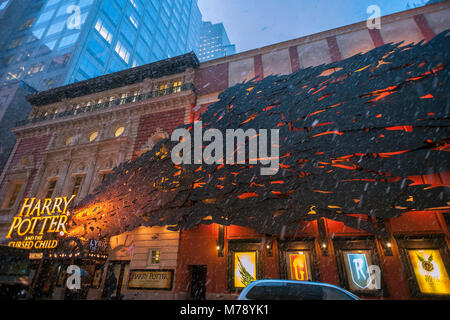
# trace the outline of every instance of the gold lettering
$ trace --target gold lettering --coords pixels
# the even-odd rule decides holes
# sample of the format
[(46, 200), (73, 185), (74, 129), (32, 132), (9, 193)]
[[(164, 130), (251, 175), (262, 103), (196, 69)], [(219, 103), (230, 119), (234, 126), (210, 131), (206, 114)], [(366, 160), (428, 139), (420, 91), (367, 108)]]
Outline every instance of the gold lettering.
[(50, 215), (52, 214), (50, 210), (50, 206), (52, 202), (52, 199), (47, 199), (49, 198), (45, 199), (44, 204), (42, 208), (42, 209), (41, 213), (44, 214), (45, 210), (49, 216)]
[(57, 222), (57, 218), (58, 220), (59, 216), (53, 216), (55, 217), (51, 217), (51, 220), (48, 231), (47, 232), (51, 233), (56, 232), (55, 230), (55, 226), (56, 228), (58, 224)]
[(37, 209), (37, 215), (40, 216), (41, 214), (41, 200), (39, 199), (36, 203), (33, 209), (29, 214), (27, 213), (26, 217), (29, 216), (35, 215), (34, 214), (34, 213)]
[(73, 198), (74, 200), (76, 196), (74, 195), (73, 194), (69, 200), (68, 202), (66, 197), (63, 197), (64, 201), (64, 209), (62, 213), (64, 216), (66, 213), (66, 211), (69, 205), (73, 200)]
[(66, 216), (60, 216), (60, 219), (57, 227), (55, 232), (59, 232), (60, 231), (60, 227), (61, 227), (63, 232), (66, 233), (67, 233), (65, 226), (66, 221), (67, 223), (68, 217)]
[[(18, 213), (18, 217), (20, 217), (23, 215), (23, 211), (25, 210), (26, 207), (28, 209), (26, 215), (27, 216), (29, 215), (30, 209), (31, 209), (34, 202), (35, 198), (25, 198), (24, 201), (23, 205), (19, 214)], [(31, 200), (31, 201), (28, 205), (28, 201)]]
[(56, 240), (52, 240), (50, 243), (49, 247), (48, 248), (52, 249), (57, 247), (58, 243), (58, 241)]
[(21, 223), (22, 219), (21, 217), (14, 217), (13, 222), (10, 228), (9, 232), (6, 237), (7, 239), (11, 238), (11, 234), (15, 228), (16, 229)]
[(63, 200), (62, 198), (55, 198), (52, 211), (51, 213), (54, 214), (56, 209), (57, 208), (58, 208), (58, 212), (61, 212), (60, 205), (62, 204)]
[(40, 218), (38, 218), (34, 217), (36, 218), (31, 218), (32, 223), (33, 222), (30, 232), (30, 234), (33, 234), (34, 232), (34, 230), (38, 220), (40, 220)]
[[(23, 235), (27, 234), (31, 227), (31, 220), (29, 219), (24, 219), (21, 223), (19, 227), (18, 228), (17, 232), (18, 236), (25, 236)], [(28, 223), (28, 226), (25, 231), (21, 232), (22, 226), (26, 223)]]
[(48, 219), (53, 218), (51, 217), (45, 217), (41, 218), (43, 221), (42, 227), (40, 233), (38, 234), (43, 234), (45, 227), (47, 223)]

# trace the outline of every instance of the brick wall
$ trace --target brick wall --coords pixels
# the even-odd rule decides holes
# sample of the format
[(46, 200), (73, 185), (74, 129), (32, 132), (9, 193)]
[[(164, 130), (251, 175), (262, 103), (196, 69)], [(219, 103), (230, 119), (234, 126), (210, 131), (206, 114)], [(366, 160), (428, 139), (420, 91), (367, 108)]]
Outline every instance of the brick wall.
[(181, 125), (183, 125), (185, 121), (186, 111), (185, 107), (172, 110), (149, 114), (141, 117), (140, 120), (133, 154), (133, 158), (136, 158), (137, 152), (141, 150), (151, 136), (156, 133), (156, 128), (161, 128), (165, 132), (170, 135), (174, 129)]
[(199, 97), (222, 91), (238, 83), (255, 78), (266, 77), (272, 74), (287, 74), (302, 68), (312, 67), (345, 59), (359, 53), (363, 53), (386, 43), (402, 41), (406, 44), (423, 40), (428, 41), (437, 34), (450, 28), (450, 2), (446, 1), (381, 17), (381, 29), (368, 29), (365, 21), (288, 41), (271, 45), (261, 48), (202, 63), (196, 74), (196, 82), (197, 93)]
[[(28, 182), (26, 188), (25, 194), (28, 194), (34, 181), (35, 176), (41, 164), (43, 153), (47, 148), (51, 139), (51, 135), (46, 135), (42, 136), (26, 138), (22, 139), (17, 142), (17, 147), (14, 154), (11, 159), (9, 166), (5, 169), (6, 171), (6, 175), (12, 171), (20, 162), (24, 156), (31, 155), (33, 156), (33, 161), (34, 169)], [(5, 183), (5, 179), (2, 183)]]

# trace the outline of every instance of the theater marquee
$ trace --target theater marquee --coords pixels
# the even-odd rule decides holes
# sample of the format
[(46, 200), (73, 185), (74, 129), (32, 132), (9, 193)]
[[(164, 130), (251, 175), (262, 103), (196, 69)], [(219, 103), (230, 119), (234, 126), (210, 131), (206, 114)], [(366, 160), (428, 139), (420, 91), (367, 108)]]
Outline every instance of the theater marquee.
[(18, 215), (14, 217), (8, 233), (5, 239), (11, 239), (7, 246), (26, 249), (53, 249), (57, 247), (58, 243), (56, 235), (62, 236), (67, 233), (66, 226), (68, 219), (68, 207), (75, 197), (73, 196), (68, 199), (65, 197), (60, 197), (52, 199), (47, 199), (25, 198), (23, 202), (22, 206)]

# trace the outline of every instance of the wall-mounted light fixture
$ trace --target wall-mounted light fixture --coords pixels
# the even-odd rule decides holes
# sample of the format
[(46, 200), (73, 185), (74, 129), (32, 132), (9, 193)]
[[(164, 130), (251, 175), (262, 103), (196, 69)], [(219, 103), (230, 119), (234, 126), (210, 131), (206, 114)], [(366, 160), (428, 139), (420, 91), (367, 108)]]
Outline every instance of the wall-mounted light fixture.
[[(384, 236), (380, 236), (379, 239), (380, 242), (385, 256), (393, 256), (392, 245), (392, 241), (390, 236), (386, 235)], [(377, 228), (386, 233), (387, 235), (388, 231), (388, 230), (386, 226), (386, 222), (384, 218), (380, 217), (376, 217), (375, 221), (376, 221)]]
[(266, 252), (268, 257), (272, 257), (273, 255), (273, 240), (271, 236), (267, 235), (266, 234), (265, 242)]
[(326, 231), (325, 222), (324, 218), (320, 218), (317, 222), (319, 234), (319, 243), (322, 255), (324, 256), (328, 256), (329, 255), (328, 240)]
[(218, 239), (216, 243), (216, 248), (218, 253), (218, 257), (224, 257), (224, 253), (225, 237), (224, 227), (223, 225), (219, 225), (218, 228)]
[(384, 236), (386, 237), (380, 237), (380, 242), (383, 249), (384, 255), (387, 256), (393, 256), (392, 245), (392, 241), (390, 237)]

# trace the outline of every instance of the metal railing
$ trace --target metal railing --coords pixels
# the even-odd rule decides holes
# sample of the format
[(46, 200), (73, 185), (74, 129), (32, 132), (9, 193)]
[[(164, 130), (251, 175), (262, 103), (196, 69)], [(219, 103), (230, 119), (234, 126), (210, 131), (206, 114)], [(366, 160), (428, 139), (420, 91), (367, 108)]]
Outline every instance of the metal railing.
[(130, 96), (125, 98), (121, 98), (97, 104), (75, 108), (61, 112), (46, 115), (46, 116), (23, 120), (16, 123), (16, 127), (27, 125), (44, 121), (58, 119), (85, 113), (93, 112), (107, 109), (122, 105), (136, 102), (158, 97), (166, 96), (167, 95), (190, 90), (195, 91), (194, 83), (187, 83), (180, 86), (172, 87), (165, 89), (137, 95)]

